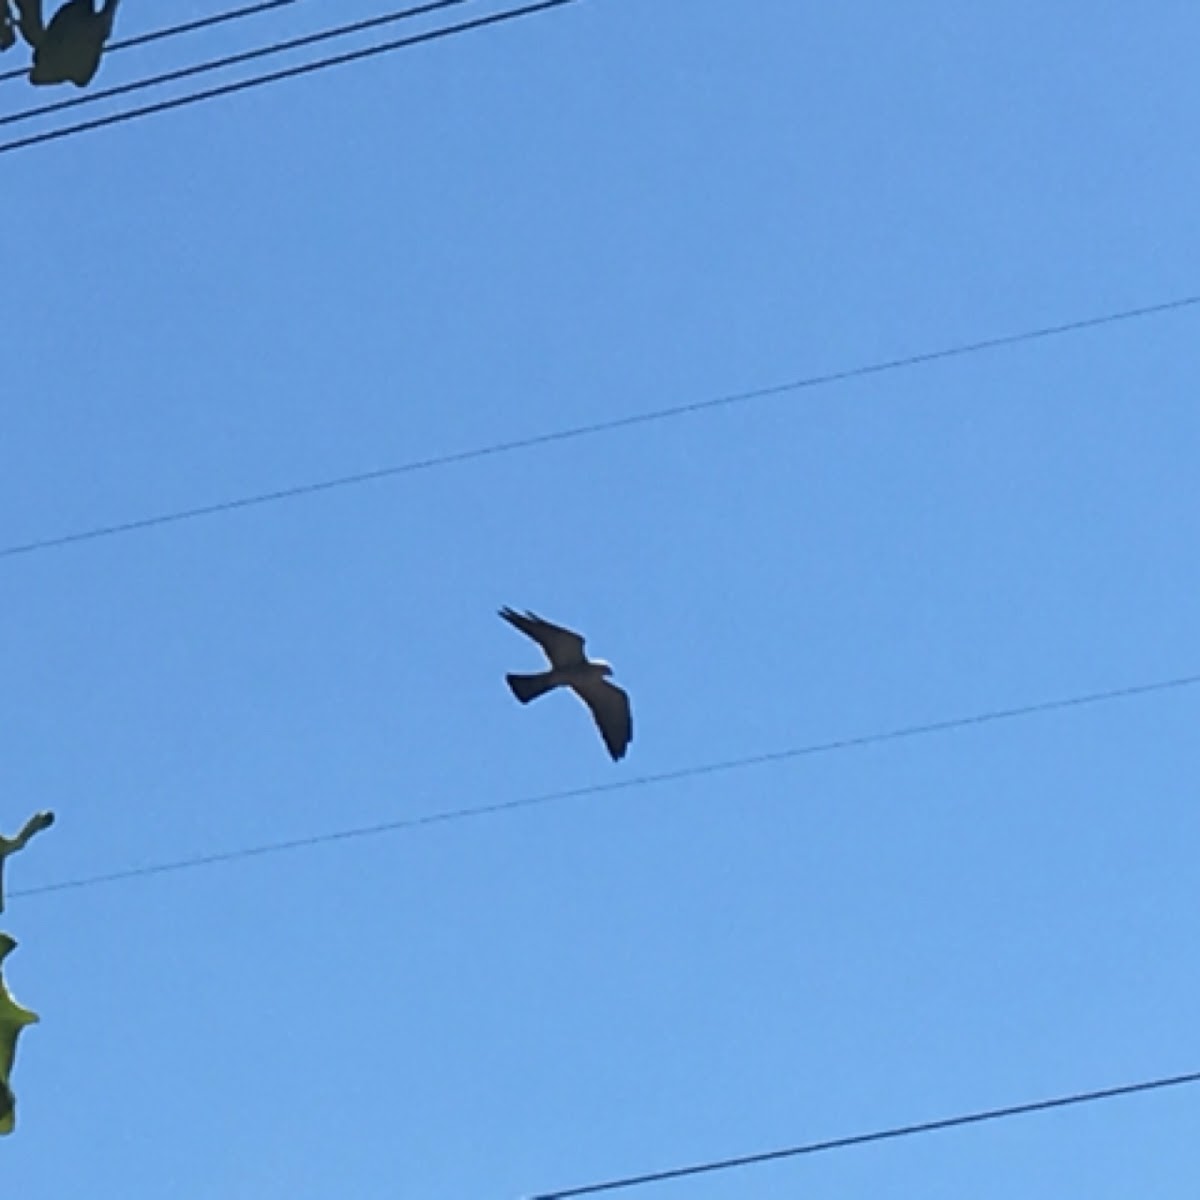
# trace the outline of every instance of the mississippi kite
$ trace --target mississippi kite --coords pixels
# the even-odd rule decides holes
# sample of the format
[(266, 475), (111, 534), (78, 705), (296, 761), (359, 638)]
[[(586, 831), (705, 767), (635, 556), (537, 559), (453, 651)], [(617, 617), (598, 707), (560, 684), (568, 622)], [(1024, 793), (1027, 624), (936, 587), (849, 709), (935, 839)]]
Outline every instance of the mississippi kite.
[(629, 697), (624, 690), (606, 680), (613, 670), (607, 662), (588, 659), (584, 652), (585, 639), (577, 633), (550, 623), (530, 612), (520, 613), (504, 607), (498, 614), (518, 630), (539, 644), (550, 663), (550, 670), (534, 675), (508, 674), (505, 678), (518, 701), (525, 704), (560, 686), (569, 687), (588, 706), (613, 761), (624, 757), (632, 737), (632, 721)]

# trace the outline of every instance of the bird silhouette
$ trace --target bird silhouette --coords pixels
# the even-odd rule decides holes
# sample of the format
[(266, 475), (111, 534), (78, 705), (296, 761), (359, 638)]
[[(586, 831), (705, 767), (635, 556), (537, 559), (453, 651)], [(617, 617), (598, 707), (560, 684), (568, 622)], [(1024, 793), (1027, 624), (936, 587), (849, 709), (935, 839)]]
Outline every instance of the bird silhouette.
[(506, 679), (517, 700), (524, 705), (558, 687), (568, 687), (587, 705), (611, 757), (616, 761), (624, 756), (632, 739), (632, 719), (630, 701), (626, 692), (606, 679), (613, 673), (610, 664), (601, 660), (589, 660), (584, 653), (585, 639), (577, 633), (551, 623), (531, 612), (522, 614), (506, 607), (499, 611), (500, 617), (539, 644), (550, 663), (550, 669), (537, 674), (507, 674)]

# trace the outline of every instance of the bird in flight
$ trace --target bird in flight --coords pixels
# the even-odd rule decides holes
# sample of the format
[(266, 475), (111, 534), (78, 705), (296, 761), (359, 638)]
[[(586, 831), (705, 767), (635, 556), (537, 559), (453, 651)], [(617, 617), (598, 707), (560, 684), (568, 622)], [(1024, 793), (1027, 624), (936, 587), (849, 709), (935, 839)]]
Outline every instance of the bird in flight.
[(517, 700), (525, 704), (560, 686), (569, 687), (588, 706), (611, 757), (615, 761), (624, 757), (632, 737), (632, 719), (629, 697), (625, 691), (608, 681), (613, 669), (606, 661), (588, 659), (584, 652), (585, 640), (581, 635), (553, 624), (529, 612), (522, 614), (505, 607), (498, 614), (514, 627), (539, 644), (550, 663), (550, 669), (538, 674), (507, 674), (506, 679)]

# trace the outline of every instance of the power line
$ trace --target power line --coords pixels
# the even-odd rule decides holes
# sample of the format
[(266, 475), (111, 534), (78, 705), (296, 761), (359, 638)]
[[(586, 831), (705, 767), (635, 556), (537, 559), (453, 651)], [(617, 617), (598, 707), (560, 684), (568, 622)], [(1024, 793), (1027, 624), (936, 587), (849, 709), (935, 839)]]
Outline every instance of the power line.
[[(114, 42), (104, 50), (105, 57), (119, 51), (145, 45), (251, 17), (269, 11), (296, 4), (301, 0), (265, 0), (263, 2), (224, 12)], [(28, 68), (18, 68), (0, 74), (0, 83), (23, 78), (28, 74)]]
[(462, 23), (317, 60), (231, 83), (130, 109), (6, 142), (0, 143), (0, 154), (8, 153), (201, 103), (404, 49), (531, 16), (579, 2), (579, 0), (539, 0), (539, 2), (473, 19)]
[(471, 2), (471, 0), (433, 0), (427, 3), (268, 45), (136, 80), (125, 84), (86, 93), (0, 117), (0, 127), (6, 126), (157, 87), (330, 41), (433, 13), (437, 11)]
[(1199, 686), (1200, 673), (1192, 675), (1034, 703), (776, 751), (483, 805), (455, 809), (269, 843), (193, 856), (41, 885), (10, 893), (13, 898), (90, 888), (96, 886), (296, 851), (333, 843), (412, 831), (430, 826), (457, 823), (582, 798), (737, 771), (815, 756), (842, 752), (979, 726)]
[(530, 1200), (571, 1200), (578, 1197), (634, 1188), (704, 1174), (737, 1169), (769, 1162), (917, 1136), (975, 1124), (980, 1124), (1059, 1109), (1098, 1103), (1125, 1097), (1200, 1083), (1200, 1071), (1020, 1104), (800, 1145), (784, 1149), (720, 1160), (534, 1195)]
[(0, 547), (0, 559), (36, 553), (275, 503), (559, 443), (749, 403), (778, 396), (928, 364), (1190, 308), (1200, 304), (1200, 294), (1151, 305), (891, 359), (742, 392), (647, 411), (360, 472), (112, 524)]

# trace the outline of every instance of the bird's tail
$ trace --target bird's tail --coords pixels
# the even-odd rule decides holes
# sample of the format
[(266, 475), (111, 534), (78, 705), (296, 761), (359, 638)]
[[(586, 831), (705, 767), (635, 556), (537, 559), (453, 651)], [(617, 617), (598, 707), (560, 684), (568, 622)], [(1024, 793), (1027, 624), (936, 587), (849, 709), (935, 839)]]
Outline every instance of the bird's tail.
[(556, 684), (550, 671), (535, 675), (507, 674), (506, 679), (515, 696), (522, 704), (526, 704), (553, 689)]

